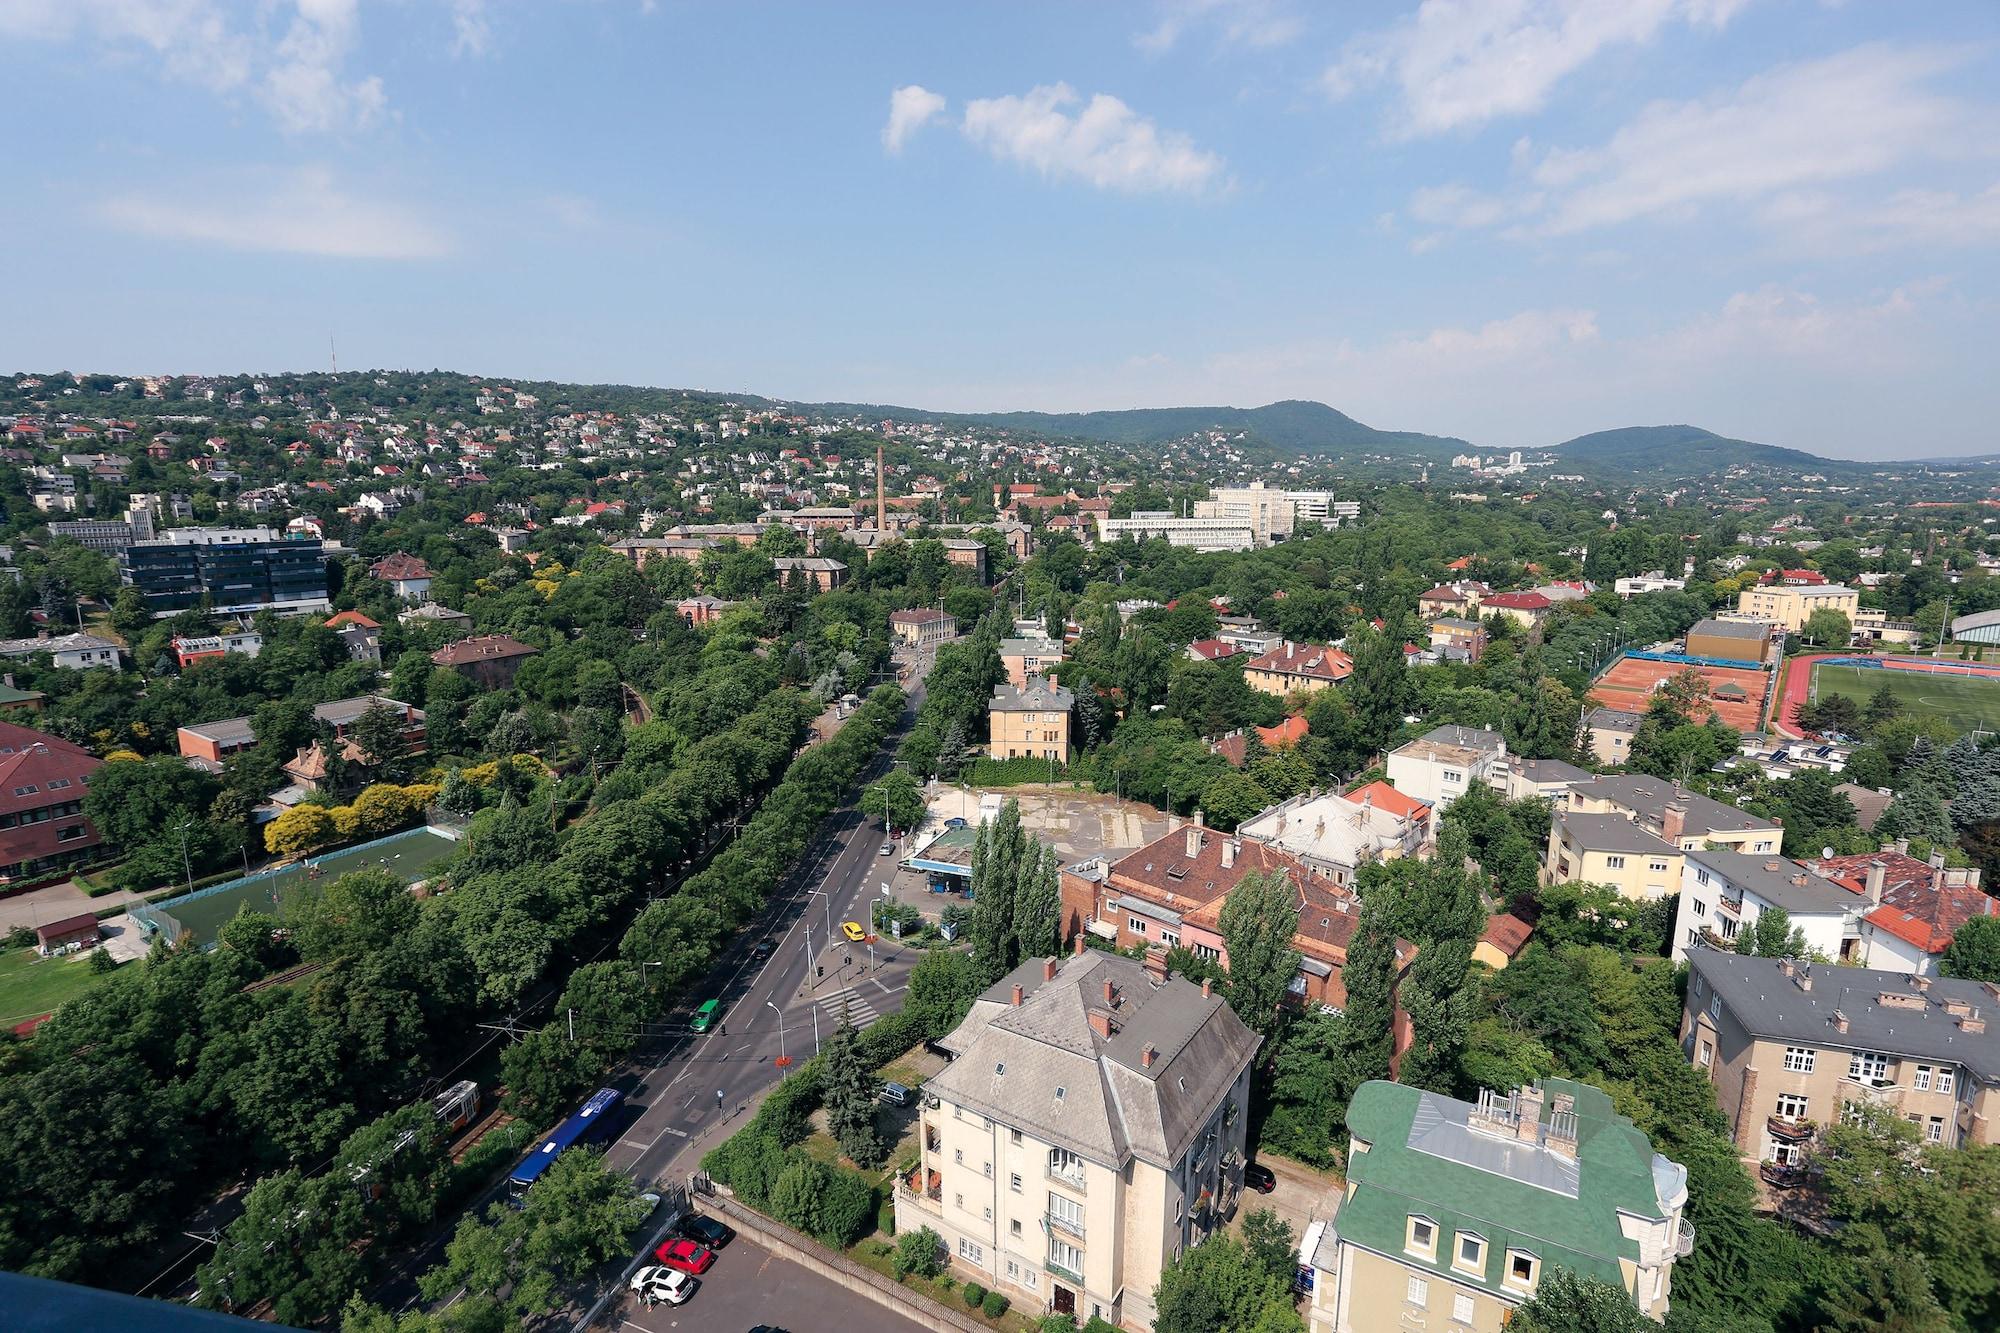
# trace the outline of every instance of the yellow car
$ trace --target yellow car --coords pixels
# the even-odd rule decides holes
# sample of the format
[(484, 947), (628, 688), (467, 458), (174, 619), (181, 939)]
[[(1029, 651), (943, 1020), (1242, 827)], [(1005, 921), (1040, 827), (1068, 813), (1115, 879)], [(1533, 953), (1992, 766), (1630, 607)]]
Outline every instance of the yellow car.
[(863, 942), (866, 938), (864, 930), (858, 923), (850, 920), (842, 923), (841, 930), (846, 939), (852, 942)]

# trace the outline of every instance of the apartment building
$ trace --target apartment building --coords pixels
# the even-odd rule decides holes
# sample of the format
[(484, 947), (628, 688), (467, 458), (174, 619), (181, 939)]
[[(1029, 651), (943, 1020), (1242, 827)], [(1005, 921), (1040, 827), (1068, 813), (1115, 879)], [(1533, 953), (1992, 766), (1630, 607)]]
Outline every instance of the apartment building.
[(1272, 806), (1238, 827), (1239, 838), (1289, 853), (1308, 869), (1342, 887), (1352, 884), (1362, 865), (1417, 855), (1430, 839), (1432, 807), (1384, 782), (1372, 782), (1352, 793), (1308, 791)]
[(82, 811), (90, 777), (103, 762), (72, 742), (11, 723), (0, 721), (0, 886), (21, 887), (102, 854), (102, 835)]
[(1024, 686), (996, 685), (989, 707), (989, 731), (988, 756), (995, 759), (1034, 758), (1067, 763), (1070, 719), (1074, 698), (1070, 691), (1039, 676), (1030, 676)]
[(118, 643), (84, 632), (56, 635), (43, 631), (32, 637), (0, 640), (0, 657), (24, 658), (46, 653), (50, 656), (52, 665), (61, 669), (84, 670), (102, 667), (116, 669), (120, 667), (121, 649)]
[(1295, 693), (1310, 693), (1333, 686), (1352, 674), (1353, 662), (1347, 654), (1329, 646), (1297, 643), (1286, 639), (1276, 647), (1252, 659), (1244, 668), (1244, 681), (1253, 689), (1282, 698)]
[(1812, 613), (1824, 609), (1839, 611), (1853, 621), (1859, 609), (1858, 591), (1838, 584), (1800, 585), (1774, 584), (1743, 589), (1739, 594), (1738, 614), (1768, 620), (1792, 633), (1800, 631)]
[(1570, 787), (1562, 807), (1577, 813), (1614, 814), (1634, 821), (1656, 836), (1687, 851), (1715, 845), (1753, 854), (1777, 853), (1782, 843), (1782, 828), (1776, 822), (1682, 788), (1677, 784), (1641, 775), (1602, 775), (1591, 781)]
[(1705, 946), (1732, 948), (1738, 935), (1774, 908), (1784, 911), (1794, 929), (1802, 933), (1807, 949), (1825, 958), (1847, 960), (1855, 956), (1860, 916), (1868, 904), (1864, 895), (1796, 860), (1721, 850), (1693, 850), (1685, 853), (1671, 955), (1675, 962), (1685, 961), (1690, 950)]
[(1099, 543), (1113, 543), (1128, 537), (1137, 540), (1164, 539), (1174, 546), (1209, 552), (1250, 550), (1257, 544), (1255, 527), (1250, 518), (1224, 515), (1184, 516), (1168, 511), (1135, 511), (1127, 517), (1095, 516)]
[(1062, 642), (1040, 637), (1002, 638), (998, 650), (1008, 682), (1017, 688), (1024, 688), (1030, 677), (1046, 676), (1049, 668), (1065, 661), (1066, 649)]
[(269, 609), (295, 614), (329, 609), (324, 549), (321, 541), (286, 538), (270, 527), (242, 528), (180, 528), (163, 530), (158, 541), (131, 543), (124, 555), (124, 578), (145, 596), (149, 610), (159, 617), (200, 606), (221, 614)]
[(1659, 1154), (1630, 1120), (1615, 1113), (1608, 1095), (1587, 1083), (1553, 1078), (1505, 1094), (1483, 1089), (1476, 1103), (1375, 1080), (1357, 1090), (1346, 1115), (1351, 1138), (1346, 1188), (1331, 1217), (1310, 1224), (1300, 1249), (1315, 1277), (1307, 1313), (1311, 1333), (1374, 1333), (1395, 1329), (1447, 1329), (1457, 1333), (1497, 1333), (1536, 1291), (1549, 1264), (1611, 1284), (1628, 1293), (1641, 1313), (1660, 1321), (1669, 1310), (1672, 1267), (1693, 1250), (1693, 1230), (1682, 1214), (1687, 1200), (1687, 1169)]
[(1247, 486), (1213, 488), (1209, 499), (1195, 502), (1194, 517), (1238, 521), (1248, 525), (1254, 546), (1262, 547), (1289, 538), (1294, 530), (1295, 504), (1283, 491), (1267, 487), (1259, 480)]
[(796, 577), (802, 577), (818, 592), (825, 593), (843, 585), (846, 581), (847, 567), (843, 562), (826, 557), (808, 556), (804, 557), (777, 557), (772, 562), (775, 574), (781, 582), (789, 583)]
[(1925, 1142), (1951, 1147), (1995, 1142), (1995, 1116), (2000, 1113), (2000, 1034), (1987, 1031), (1987, 1018), (2000, 1003), (2000, 988), (1988, 983), (1758, 957), (1698, 947), (1688, 954), (1690, 973), (1680, 1039), (1687, 1056), (1713, 1083), (1740, 1154), (1774, 1184), (1789, 1183), (1817, 1140), (1818, 1128), (1841, 1116), (1849, 1103), (1881, 1105), (1920, 1127)]
[(1336, 499), (1337, 493), (1324, 490), (1285, 489), (1281, 494), (1293, 507), (1295, 524), (1312, 523), (1337, 528), (1347, 521), (1358, 520), (1360, 513), (1359, 501)]
[(952, 1062), (923, 1085), (920, 1166), (896, 1182), (896, 1230), (929, 1226), (943, 1237), (955, 1272), (1008, 1295), (1015, 1307), (1146, 1330), (1156, 1315), (1152, 1296), (1163, 1268), (1233, 1215), (1241, 1187), (1251, 1065), (1261, 1040), (1210, 990), (1128, 958), (1082, 948), (1067, 959), (1031, 959), (980, 996), (962, 1023), (938, 1043)]
[(957, 629), (955, 617), (936, 608), (917, 608), (892, 612), (889, 618), (890, 630), (893, 637), (905, 646), (918, 647), (942, 642), (956, 636)]
[(1587, 747), (1594, 758), (1600, 763), (1608, 765), (1623, 765), (1629, 758), (1632, 741), (1644, 720), (1644, 714), (1598, 706), (1585, 715), (1584, 729)]
[(1582, 814), (1560, 809), (1555, 812), (1539, 878), (1543, 885), (1575, 882), (1612, 885), (1625, 899), (1655, 900), (1678, 891), (1683, 878), (1684, 852), (1632, 820), (1618, 814)]
[(1441, 726), (1387, 754), (1385, 768), (1388, 781), (1399, 791), (1440, 811), (1475, 785), (1502, 786), (1507, 755), (1505, 740), (1498, 732), (1455, 725)]
[(1934, 852), (1928, 863), (1907, 855), (1907, 841), (1887, 843), (1876, 853), (1813, 859), (1811, 869), (1859, 896), (1852, 942), (1841, 958), (1875, 968), (1914, 975), (1936, 975), (1940, 957), (1949, 948), (1957, 930), (1974, 917), (2000, 915), (2000, 904), (1981, 887), (1981, 870), (1945, 866), (1943, 854)]

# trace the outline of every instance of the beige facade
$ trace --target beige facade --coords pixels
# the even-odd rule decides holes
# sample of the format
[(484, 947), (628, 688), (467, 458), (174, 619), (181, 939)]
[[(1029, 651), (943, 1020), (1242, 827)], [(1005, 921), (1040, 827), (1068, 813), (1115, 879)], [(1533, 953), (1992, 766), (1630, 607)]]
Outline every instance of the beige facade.
[(1661, 898), (1679, 891), (1684, 863), (1683, 850), (1654, 836), (1620, 816), (1574, 816), (1560, 813), (1553, 819), (1541, 875), (1542, 884), (1581, 882), (1614, 886), (1624, 898), (1641, 901)]
[(1038, 677), (1030, 677), (1025, 687), (997, 686), (989, 710), (988, 756), (994, 759), (1032, 758), (1067, 763), (1072, 697), (1068, 691)]
[(1244, 1160), (1250, 1071), (1257, 1041), (1218, 997), (1181, 979), (1164, 980), (1133, 960), (1090, 950), (1063, 960), (1032, 960), (983, 995), (963, 1024), (940, 1044), (954, 1053), (953, 1065), (926, 1083), (920, 1120), (921, 1166), (896, 1184), (897, 1232), (928, 1225), (942, 1237), (956, 1273), (1001, 1292), (1023, 1312), (1073, 1314), (1081, 1324), (1094, 1316), (1131, 1329), (1151, 1328), (1154, 1290), (1165, 1265), (1223, 1225), (1235, 1207)]
[[(1342, 1281), (1317, 1283), (1307, 1313), (1310, 1333), (1360, 1333), (1367, 1330), (1442, 1328), (1454, 1333), (1500, 1333), (1520, 1300), (1505, 1300), (1474, 1285), (1418, 1272), (1398, 1259), (1343, 1241), (1339, 1244), (1337, 1260)], [(1532, 1295), (1532, 1288), (1523, 1287), (1521, 1301)]]
[(1802, 586), (1776, 585), (1747, 588), (1739, 593), (1738, 614), (1771, 620), (1789, 632), (1799, 632), (1813, 612), (1824, 609), (1840, 611), (1853, 623), (1859, 610), (1858, 593), (1854, 589), (1840, 585), (1827, 584)]
[(1917, 1126), (1925, 1143), (1956, 1147), (1995, 1142), (2000, 1105), (2000, 1036), (1987, 1034), (1979, 1002), (2000, 1003), (2000, 993), (1977, 983), (1925, 978), (1858, 968), (1795, 965), (1791, 962), (1694, 949), (1681, 1038), (1690, 1060), (1710, 1078), (1743, 1160), (1764, 1165), (1769, 1179), (1803, 1163), (1823, 1128), (1853, 1103), (1880, 1105)]

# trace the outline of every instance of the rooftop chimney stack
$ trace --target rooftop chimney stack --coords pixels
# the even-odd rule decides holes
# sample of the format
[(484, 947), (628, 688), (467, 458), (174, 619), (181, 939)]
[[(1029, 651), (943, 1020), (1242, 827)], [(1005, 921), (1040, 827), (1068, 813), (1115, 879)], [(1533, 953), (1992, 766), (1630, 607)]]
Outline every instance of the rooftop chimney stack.
[(1074, 940), (1073, 949), (1073, 956), (1080, 956), (1085, 952), (1086, 944), (1083, 934), (1079, 931)]
[(1677, 797), (1666, 806), (1662, 815), (1662, 837), (1664, 841), (1677, 844), (1686, 827), (1687, 806), (1685, 801)]
[(1230, 838), (1223, 842), (1221, 850), (1221, 866), (1226, 869), (1233, 866), (1240, 843), (1236, 838)]
[(1201, 851), (1202, 841), (1200, 818), (1197, 811), (1197, 822), (1188, 827), (1185, 834), (1185, 853), (1187, 857), (1191, 861), (1199, 857)]
[(1870, 863), (1865, 880), (1865, 894), (1871, 910), (1881, 905), (1886, 881), (1886, 864), (1878, 860)]
[(1523, 1142), (1534, 1143), (1538, 1139), (1544, 1095), (1540, 1087), (1527, 1083), (1515, 1092), (1515, 1101), (1517, 1116), (1514, 1127), (1515, 1137)]
[(1153, 1045), (1149, 1044), (1143, 1048), (1141, 1055), (1142, 1067), (1151, 1069), (1156, 1057), (1156, 1051)]
[(1010, 1005), (1013, 1007), (1019, 1007), (1023, 1002), (1024, 994), (1023, 987), (1018, 983), (1012, 986)]
[(1208, 977), (1204, 977), (1201, 984), (1201, 994), (1204, 999), (1211, 998), (1212, 994), (1212, 979)]
[(1054, 958), (1044, 959), (1043, 974), (1044, 982), (1054, 981), (1058, 964)]

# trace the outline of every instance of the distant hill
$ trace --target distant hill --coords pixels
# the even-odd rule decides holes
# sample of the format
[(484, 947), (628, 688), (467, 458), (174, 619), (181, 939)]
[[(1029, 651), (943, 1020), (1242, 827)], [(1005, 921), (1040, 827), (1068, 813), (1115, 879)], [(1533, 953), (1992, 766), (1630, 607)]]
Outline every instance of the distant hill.
[(837, 415), (855, 414), (889, 420), (920, 420), (965, 422), (1047, 436), (1095, 439), (1129, 446), (1161, 443), (1211, 429), (1242, 433), (1269, 452), (1287, 455), (1351, 452), (1372, 452), (1446, 456), (1472, 448), (1463, 440), (1419, 433), (1381, 430), (1364, 424), (1324, 404), (1312, 401), (1288, 400), (1254, 408), (1218, 406), (1137, 409), (1071, 413), (1018, 412), (996, 413), (942, 413), (902, 407), (856, 404), (813, 404)]
[(1703, 475), (1735, 467), (1765, 467), (1790, 473), (1843, 472), (1879, 466), (1825, 458), (1804, 451), (1725, 437), (1688, 424), (1618, 428), (1582, 435), (1552, 447), (1566, 462), (1598, 471), (1638, 475), (1648, 474)]

